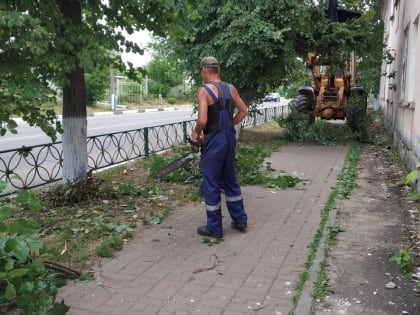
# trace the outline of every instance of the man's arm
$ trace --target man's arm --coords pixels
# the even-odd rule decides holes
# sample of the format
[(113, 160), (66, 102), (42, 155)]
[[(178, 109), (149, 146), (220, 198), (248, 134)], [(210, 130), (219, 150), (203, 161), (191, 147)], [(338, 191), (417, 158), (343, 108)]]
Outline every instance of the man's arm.
[(233, 119), (233, 124), (234, 126), (240, 123), (248, 114), (248, 109), (244, 102), (240, 96), (236, 88), (232, 85), (230, 85), (231, 96), (235, 103), (237, 110), (238, 110), (236, 114)]
[(207, 91), (202, 87), (200, 87), (197, 91), (198, 111), (198, 115), (195, 127), (191, 135), (192, 139), (199, 139), (199, 137), (202, 131), (205, 127), (207, 123), (208, 107), (207, 95)]

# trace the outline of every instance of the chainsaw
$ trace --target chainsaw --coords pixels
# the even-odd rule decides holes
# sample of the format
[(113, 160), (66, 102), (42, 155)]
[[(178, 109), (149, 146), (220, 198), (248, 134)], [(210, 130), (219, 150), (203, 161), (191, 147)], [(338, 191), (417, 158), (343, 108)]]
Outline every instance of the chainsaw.
[(203, 144), (202, 140), (193, 140), (190, 136), (186, 136), (186, 140), (190, 143), (191, 147), (191, 152), (188, 153), (170, 163), (156, 172), (156, 177), (158, 178), (162, 178), (167, 175), (180, 168), (191, 161), (196, 158), (196, 155), (198, 155), (200, 151), (200, 149)]

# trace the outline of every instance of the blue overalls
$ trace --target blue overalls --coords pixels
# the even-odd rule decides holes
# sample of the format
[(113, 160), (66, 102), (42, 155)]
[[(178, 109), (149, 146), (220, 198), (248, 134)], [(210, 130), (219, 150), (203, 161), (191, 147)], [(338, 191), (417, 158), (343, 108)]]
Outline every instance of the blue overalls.
[(208, 118), (206, 126), (203, 131), (205, 135), (205, 139), (201, 154), (201, 161), (203, 180), (203, 190), (205, 199), (207, 218), (207, 229), (212, 233), (222, 235), (222, 218), (220, 189), (222, 184), (224, 189), (227, 208), (232, 219), (237, 223), (247, 223), (247, 215), (244, 209), (241, 189), (236, 177), (235, 166), (235, 148), (236, 144), (235, 131), (232, 123), (235, 106), (230, 94), (230, 84), (223, 82), (211, 82), (218, 90), (218, 98), (213, 92), (210, 87), (203, 85), (214, 101), (214, 104), (208, 106)]

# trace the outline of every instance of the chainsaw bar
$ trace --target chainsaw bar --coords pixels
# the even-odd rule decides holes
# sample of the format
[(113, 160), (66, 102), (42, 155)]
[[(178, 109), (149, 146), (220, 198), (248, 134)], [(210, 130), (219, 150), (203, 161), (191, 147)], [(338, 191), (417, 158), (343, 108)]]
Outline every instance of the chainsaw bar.
[(190, 152), (179, 158), (170, 163), (166, 166), (156, 172), (156, 176), (157, 178), (161, 178), (178, 169), (189, 162), (195, 158), (194, 153)]

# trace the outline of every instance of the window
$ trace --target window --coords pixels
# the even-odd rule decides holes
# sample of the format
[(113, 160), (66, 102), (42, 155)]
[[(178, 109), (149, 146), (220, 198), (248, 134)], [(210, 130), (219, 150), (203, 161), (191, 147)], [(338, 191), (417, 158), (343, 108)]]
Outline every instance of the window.
[(401, 49), (400, 55), (401, 55), (400, 65), (400, 69), (401, 73), (400, 74), (399, 95), (400, 103), (403, 104), (406, 99), (406, 89), (407, 67), (407, 60), (408, 48), (408, 44), (409, 26), (407, 26), (405, 30), (404, 30)]
[(417, 40), (418, 36), (418, 31), (419, 17), (418, 15), (414, 22), (410, 28), (408, 39), (408, 63), (407, 71), (405, 100), (409, 102), (410, 104), (414, 102), (415, 84), (415, 78), (416, 58), (418, 46)]

